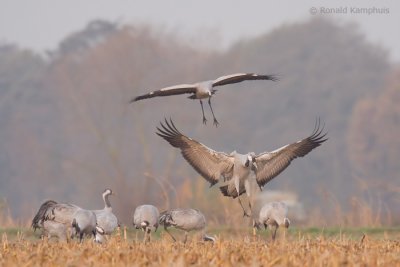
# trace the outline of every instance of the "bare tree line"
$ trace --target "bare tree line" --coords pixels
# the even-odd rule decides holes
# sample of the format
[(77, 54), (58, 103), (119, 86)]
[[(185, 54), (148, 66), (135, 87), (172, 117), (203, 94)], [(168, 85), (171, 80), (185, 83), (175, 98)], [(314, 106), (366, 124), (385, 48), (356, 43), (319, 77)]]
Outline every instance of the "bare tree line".
[[(399, 130), (396, 125), (399, 115), (394, 100), (397, 96), (396, 73), (390, 79), (391, 68), (384, 50), (368, 43), (359, 31), (351, 27), (339, 26), (326, 20), (317, 19), (304, 23), (284, 26), (268, 34), (238, 43), (225, 52), (207, 51), (186, 45), (174, 36), (160, 35), (149, 27), (137, 27), (130, 25), (116, 25), (103, 21), (94, 21), (80, 32), (67, 37), (47, 61), (31, 52), (8, 46), (0, 47), (0, 57), (9, 60), (0, 62), (0, 83), (2, 87), (0, 102), (0, 119), (4, 130), (0, 135), (0, 146), (5, 153), (1, 159), (0, 196), (7, 199), (16, 218), (28, 218), (41, 201), (48, 198), (86, 204), (89, 209), (101, 206), (101, 191), (110, 186), (117, 194), (114, 206), (124, 222), (128, 222), (135, 206), (148, 201), (162, 208), (181, 205), (200, 207), (216, 222), (233, 223), (226, 210), (237, 208), (215, 190), (209, 190), (202, 179), (185, 163), (177, 152), (172, 150), (154, 134), (156, 125), (166, 117), (173, 117), (187, 133), (223, 151), (229, 150), (233, 144), (244, 151), (253, 146), (261, 151), (278, 147), (299, 136), (307, 134), (316, 117), (320, 116), (326, 123), (330, 138), (327, 146), (305, 162), (297, 163), (268, 187), (297, 192), (310, 213), (326, 219), (326, 223), (363, 224), (363, 217), (369, 217), (367, 224), (393, 223), (400, 218), (395, 216), (398, 205), (398, 167), (393, 160), (398, 150), (395, 136)], [(149, 90), (173, 84), (186, 83), (241, 71), (282, 74), (281, 81), (274, 86), (254, 84), (238, 85), (220, 92), (224, 100), (218, 103), (217, 111), (221, 119), (221, 127), (214, 129), (202, 125), (197, 104), (177, 98), (154, 99), (150, 102), (127, 105), (131, 97)], [(20, 65), (31, 66), (21, 70)]]

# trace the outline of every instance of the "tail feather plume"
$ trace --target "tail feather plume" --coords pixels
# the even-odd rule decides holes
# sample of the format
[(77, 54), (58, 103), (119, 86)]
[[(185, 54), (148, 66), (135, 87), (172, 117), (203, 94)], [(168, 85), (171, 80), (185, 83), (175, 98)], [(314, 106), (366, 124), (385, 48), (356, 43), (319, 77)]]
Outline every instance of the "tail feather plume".
[(57, 204), (57, 202), (52, 200), (48, 200), (41, 205), (37, 213), (34, 217), (31, 224), (31, 227), (35, 230), (42, 227), (43, 223), (47, 218), (48, 220), (48, 213), (51, 209), (53, 206)]

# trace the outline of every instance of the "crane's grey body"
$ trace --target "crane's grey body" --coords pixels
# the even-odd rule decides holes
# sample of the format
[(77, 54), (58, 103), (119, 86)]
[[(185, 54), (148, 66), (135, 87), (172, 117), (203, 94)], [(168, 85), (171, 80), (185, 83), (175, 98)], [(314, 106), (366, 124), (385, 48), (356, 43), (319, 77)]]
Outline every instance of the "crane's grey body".
[(43, 232), (42, 230), (42, 235), (45, 236), (50, 239), (52, 237), (56, 237), (61, 241), (66, 242), (68, 239), (68, 235), (71, 230), (64, 224), (52, 221), (45, 220), (42, 225)]
[(153, 229), (154, 233), (157, 230), (159, 222), (158, 222), (160, 214), (158, 209), (155, 206), (151, 205), (141, 205), (136, 208), (134, 212), (133, 219), (133, 225), (134, 225), (136, 229), (142, 229), (144, 232), (144, 242), (149, 241), (150, 241), (150, 233)]
[[(249, 198), (251, 194), (249, 178), (250, 178), (251, 171), (257, 167), (253, 163), (253, 159), (255, 155), (254, 152), (252, 152), (245, 154), (241, 154), (234, 151), (229, 155), (234, 158), (233, 173), (232, 177), (227, 184), (220, 187), (220, 191), (226, 196), (230, 196), (234, 198), (239, 196), (245, 192)], [(241, 201), (239, 197), (238, 199), (239, 203), (243, 210), (244, 216), (250, 216), (245, 210)], [(251, 211), (251, 203), (249, 200), (249, 206)], [(240, 194), (237, 193), (240, 192)]]
[(262, 207), (260, 211), (258, 221), (254, 222), (254, 227), (260, 228), (261, 225), (264, 225), (264, 228), (270, 227), (271, 229), (274, 228), (272, 234), (272, 239), (275, 240), (276, 233), (279, 226), (283, 226), (286, 228), (288, 228), (290, 224), (290, 221), (287, 216), (288, 212), (288, 206), (283, 202), (272, 202), (266, 204)]
[[(223, 176), (223, 181), (228, 183), (220, 187), (221, 192), (226, 196), (235, 198), (246, 192), (249, 197), (251, 194), (249, 179), (251, 172), (254, 172), (258, 186), (262, 189), (267, 183), (287, 168), (293, 159), (304, 156), (327, 140), (321, 130), (319, 119), (316, 123), (313, 133), (308, 137), (297, 142), (282, 147), (271, 152), (264, 152), (257, 155), (252, 152), (245, 154), (240, 154), (234, 151), (230, 154), (215, 151), (199, 142), (180, 133), (172, 121), (165, 120), (165, 125), (161, 122), (161, 128), (157, 128), (156, 134), (163, 138), (173, 146), (180, 149), (182, 155), (189, 164), (204, 178), (209, 182), (212, 186), (220, 181)], [(248, 215), (247, 214), (244, 209), (244, 215)], [(239, 197), (239, 203), (242, 205)]]
[(233, 170), (233, 175), (231, 180), (230, 180), (236, 190), (236, 192), (240, 192), (240, 186), (243, 184), (248, 195), (249, 197), (250, 195), (250, 187), (249, 182), (248, 180), (252, 170), (257, 167), (253, 164), (253, 159), (255, 156), (254, 152), (251, 152), (247, 154), (240, 154), (235, 151), (229, 155), (234, 157)]
[(215, 95), (216, 90), (212, 89), (213, 87), (213, 81), (212, 80), (208, 81), (200, 82), (194, 85), (196, 88), (196, 92), (194, 97), (191, 98), (193, 99), (201, 99), (210, 98), (214, 93)]
[(31, 225), (34, 230), (38, 229), (42, 229), (43, 233), (49, 232), (53, 233), (61, 229), (70, 227), (73, 219), (73, 215), (76, 210), (80, 209), (80, 207), (71, 204), (63, 203), (58, 203), (52, 200), (48, 200), (43, 203), (40, 207), (37, 213), (33, 219)]
[(211, 97), (218, 91), (214, 87), (230, 84), (237, 83), (248, 80), (266, 80), (277, 81), (278, 79), (273, 75), (261, 75), (253, 73), (238, 73), (220, 77), (214, 80), (205, 81), (192, 84), (183, 84), (166, 87), (159, 90), (135, 97), (129, 102), (134, 102), (139, 100), (161, 96), (166, 96), (184, 94), (193, 94), (188, 98), (193, 99), (199, 99), (201, 106), (203, 118), (203, 122), (205, 125), (207, 121), (205, 117), (202, 99), (208, 98), (208, 102), (213, 116), (215, 127), (219, 124), (215, 117), (211, 104)]
[[(75, 205), (67, 203), (58, 203), (52, 200), (50, 200), (43, 203), (35, 216), (32, 221), (32, 227), (36, 230), (37, 228), (41, 228), (44, 234), (52, 233), (51, 236), (58, 236), (62, 240), (66, 240), (71, 229), (74, 220), (77, 214), (81, 212), (90, 212), (92, 211), (85, 210)], [(96, 226), (96, 221), (94, 223)], [(94, 219), (96, 220), (95, 216)]]
[(105, 235), (111, 235), (114, 231), (119, 225), (117, 217), (115, 215), (112, 210), (111, 204), (109, 200), (109, 196), (114, 194), (113, 193), (111, 189), (106, 189), (103, 193), (102, 195), (105, 206), (104, 209), (100, 210), (94, 210), (97, 220), (98, 229), (101, 229), (101, 231), (97, 231), (96, 236), (96, 241), (100, 243), (104, 241), (105, 237)]
[(166, 211), (161, 214), (159, 221), (160, 224), (164, 226), (164, 228), (174, 241), (177, 239), (168, 231), (168, 227), (172, 227), (185, 231), (185, 236), (184, 243), (186, 243), (187, 239), (188, 232), (193, 231), (202, 231), (202, 237), (204, 241), (214, 241), (214, 237), (210, 237), (205, 234), (206, 220), (203, 214), (199, 210), (193, 209), (171, 209), (173, 210)]
[(96, 237), (96, 231), (97, 221), (96, 216), (94, 212), (90, 210), (78, 209), (73, 215), (73, 219), (71, 225), (73, 230), (72, 232), (72, 236), (79, 236), (80, 243), (81, 241), (82, 243), (83, 236), (86, 235), (93, 235), (93, 237)]

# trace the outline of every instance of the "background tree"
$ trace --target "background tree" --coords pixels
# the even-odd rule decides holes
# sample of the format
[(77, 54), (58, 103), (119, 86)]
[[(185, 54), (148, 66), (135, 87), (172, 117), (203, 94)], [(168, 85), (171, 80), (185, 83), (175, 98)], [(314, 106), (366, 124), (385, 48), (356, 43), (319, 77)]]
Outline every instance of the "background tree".
[[(351, 202), (358, 193), (359, 181), (365, 178), (361, 172), (356, 177), (349, 141), (349, 130), (358, 122), (354, 118), (365, 98), (377, 96), (390, 70), (386, 52), (381, 48), (370, 44), (354, 25), (338, 25), (328, 20), (314, 19), (306, 22), (279, 27), (270, 33), (240, 42), (223, 52), (202, 49), (189, 45), (172, 34), (145, 26), (119, 25), (104, 21), (92, 21), (84, 29), (65, 38), (47, 61), (31, 52), (5, 48), (2, 55), (8, 58), (24, 55), (24, 64), (7, 64), (0, 60), (0, 66), (6, 73), (0, 81), (11, 80), (12, 87), (22, 83), (21, 89), (31, 88), (22, 102), (15, 97), (0, 99), (6, 104), (0, 107), (0, 120), (7, 130), (1, 133), (0, 146), (8, 153), (2, 158), (1, 183), (8, 185), (1, 192), (9, 201), (12, 211), (20, 217), (29, 218), (43, 199), (50, 198), (77, 203), (87, 208), (102, 207), (100, 193), (107, 187), (113, 188), (119, 196), (112, 201), (123, 222), (128, 223), (134, 207), (145, 202), (158, 205), (162, 208), (175, 205), (199, 207), (216, 221), (230, 223), (232, 219), (215, 209), (217, 205), (224, 210), (236, 209), (238, 205), (221, 196), (217, 188), (209, 189), (204, 181), (182, 158), (177, 150), (172, 148), (154, 133), (159, 121), (171, 117), (182, 132), (220, 151), (230, 152), (235, 149), (240, 152), (272, 150), (309, 135), (318, 116), (326, 123), (329, 141), (305, 158), (293, 163), (285, 172), (268, 184), (267, 189), (281, 189), (297, 193), (309, 212), (316, 210), (329, 221), (335, 222), (333, 216), (352, 207)], [(280, 82), (246, 82), (222, 88), (214, 98), (215, 110), (221, 123), (219, 128), (202, 125), (199, 103), (180, 96), (152, 99), (128, 105), (129, 100), (134, 96), (169, 85), (212, 79), (225, 74), (245, 71), (280, 75)], [(321, 199), (325, 197), (339, 207), (335, 213)], [(370, 138), (371, 134), (357, 131), (361, 140)], [(2, 86), (4, 94), (10, 86)]]
[(354, 110), (351, 120), (348, 138), (349, 154), (353, 168), (354, 176), (359, 179), (359, 184), (358, 188), (368, 197), (373, 196), (375, 201), (369, 205), (376, 209), (382, 209), (385, 214), (389, 206), (394, 220), (400, 220), (397, 214), (400, 213), (399, 205), (400, 179), (400, 168), (398, 161), (400, 154), (400, 141), (398, 137), (400, 133), (400, 108), (398, 104), (400, 100), (400, 71), (396, 70), (391, 76), (383, 90), (375, 97), (366, 97), (358, 102)]

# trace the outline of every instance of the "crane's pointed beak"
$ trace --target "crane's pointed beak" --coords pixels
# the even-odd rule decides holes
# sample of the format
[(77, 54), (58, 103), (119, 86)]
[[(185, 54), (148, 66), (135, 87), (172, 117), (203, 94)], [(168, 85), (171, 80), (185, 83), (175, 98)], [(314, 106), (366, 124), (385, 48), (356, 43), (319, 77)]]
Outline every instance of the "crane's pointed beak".
[(261, 230), (260, 223), (253, 219), (253, 229), (260, 230), (260, 228)]

